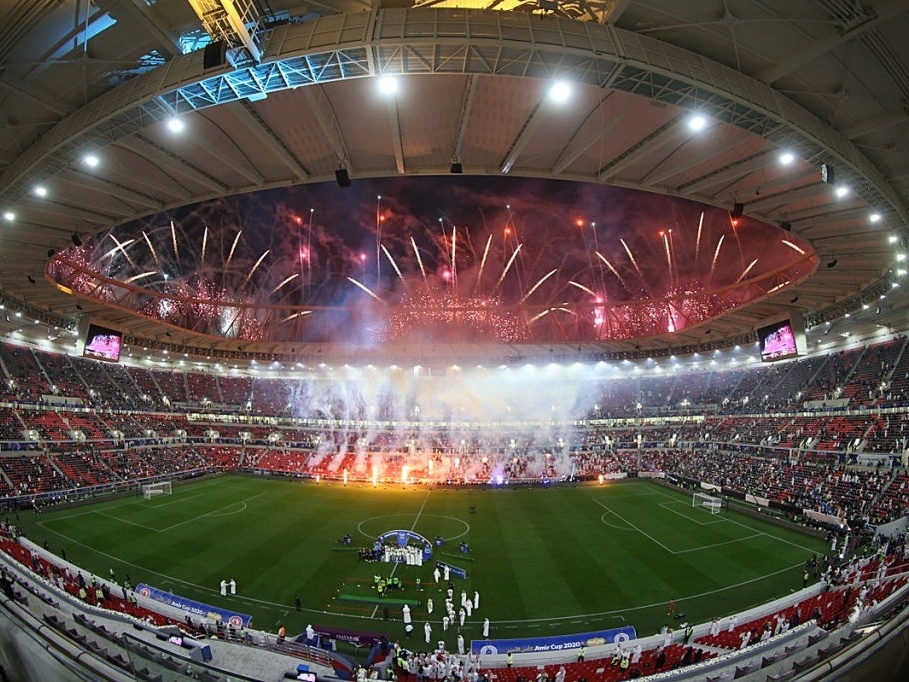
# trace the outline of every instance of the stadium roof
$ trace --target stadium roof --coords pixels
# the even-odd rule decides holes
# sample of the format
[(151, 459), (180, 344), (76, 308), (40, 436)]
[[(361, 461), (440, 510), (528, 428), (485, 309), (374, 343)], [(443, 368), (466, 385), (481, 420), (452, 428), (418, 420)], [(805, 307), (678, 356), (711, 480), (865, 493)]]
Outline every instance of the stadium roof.
[[(0, 97), (3, 116), (0, 149), (0, 297), (45, 325), (75, 327), (84, 318), (109, 321), (138, 342), (215, 350), (308, 355), (369, 352), (292, 344), (245, 344), (192, 333), (61, 291), (44, 273), (51, 257), (91, 234), (175, 207), (263, 188), (371, 177), (449, 175), (455, 165), (466, 174), (562, 179), (635, 188), (721, 207), (790, 231), (815, 247), (821, 264), (809, 278), (720, 317), (672, 334), (576, 347), (581, 352), (669, 352), (744, 341), (767, 319), (804, 311), (809, 325), (869, 337), (878, 329), (905, 330), (903, 258), (909, 238), (909, 7), (903, 0), (709, 1), (640, 0), (503, 2), (388, 0), (238, 2), (236, 18), (215, 0), (8, 0), (0, 5)], [(527, 355), (565, 351), (561, 346), (420, 349), (421, 355)], [(556, 111), (547, 101), (554, 81), (566, 83), (571, 97)], [(385, 98), (376, 93), (385, 76), (399, 77), (397, 95)], [(703, 114), (708, 135), (695, 135), (688, 125), (692, 114)], [(0, 331), (11, 332), (22, 323), (0, 319)], [(167, 125), (176, 115), (187, 125), (182, 133)]]

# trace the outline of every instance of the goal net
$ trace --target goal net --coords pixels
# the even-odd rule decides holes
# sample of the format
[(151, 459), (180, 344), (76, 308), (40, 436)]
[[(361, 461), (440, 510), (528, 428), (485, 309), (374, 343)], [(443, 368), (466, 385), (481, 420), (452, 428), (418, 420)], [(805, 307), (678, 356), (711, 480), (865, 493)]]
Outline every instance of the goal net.
[(722, 511), (723, 501), (721, 498), (713, 496), (700, 492), (694, 492), (692, 499), (692, 506), (706, 508), (713, 514), (718, 514)]
[(172, 494), (172, 487), (170, 481), (162, 481), (157, 483), (147, 484), (142, 486), (143, 496), (146, 499), (150, 499), (155, 496), (160, 495), (168, 495)]

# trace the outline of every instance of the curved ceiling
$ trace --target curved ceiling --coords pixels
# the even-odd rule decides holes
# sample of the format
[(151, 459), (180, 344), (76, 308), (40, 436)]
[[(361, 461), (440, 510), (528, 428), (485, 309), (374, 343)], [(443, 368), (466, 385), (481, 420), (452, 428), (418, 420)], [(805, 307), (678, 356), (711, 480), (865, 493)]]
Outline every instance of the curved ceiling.
[[(909, 7), (902, 1), (819, 0), (802, 3), (737, 0), (690, 3), (651, 0), (590, 3), (490, 3), (402, 2), (245, 3), (260, 19), (249, 34), (226, 28), (227, 51), (203, 47), (209, 39), (188, 0), (35, 0), (3, 4), (0, 40), (0, 96), (4, 124), (0, 132), (0, 289), (4, 298), (47, 323), (62, 324), (89, 316), (123, 327), (134, 339), (196, 348), (235, 349), (235, 344), (172, 329), (62, 292), (43, 275), (49, 258), (73, 242), (135, 219), (203, 200), (265, 188), (333, 181), (341, 168), (353, 182), (369, 177), (448, 175), (455, 163), (467, 174), (562, 179), (642, 189), (732, 210), (738, 205), (747, 217), (788, 229), (815, 248), (822, 264), (809, 279), (703, 325), (642, 340), (592, 345), (590, 351), (677, 351), (750, 339), (761, 322), (796, 310), (806, 313), (809, 325), (845, 325), (857, 335), (907, 327), (899, 291), (909, 209), (909, 46)], [(569, 84), (569, 98), (557, 104), (548, 96), (554, 80)], [(695, 111), (706, 116), (706, 128), (695, 134), (687, 123)], [(397, 93), (380, 92), (381, 76), (397, 76)], [(256, 352), (289, 353), (286, 344), (245, 347)], [(177, 134), (167, 124), (176, 114), (186, 127)], [(293, 353), (323, 352), (323, 348), (296, 348)]]

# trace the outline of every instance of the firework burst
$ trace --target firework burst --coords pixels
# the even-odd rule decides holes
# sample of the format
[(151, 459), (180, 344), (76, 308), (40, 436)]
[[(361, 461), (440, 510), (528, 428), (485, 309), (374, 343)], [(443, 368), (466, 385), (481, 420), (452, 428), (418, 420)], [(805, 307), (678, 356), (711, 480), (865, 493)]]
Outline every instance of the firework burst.
[[(92, 237), (58, 255), (48, 264), (48, 275), (74, 293), (202, 334), (252, 341), (473, 342), (609, 341), (670, 333), (705, 322), (776, 290), (780, 282), (798, 282), (813, 272), (818, 260), (810, 246), (772, 227), (744, 222), (731, 226), (725, 212), (653, 197), (647, 205), (635, 194), (620, 213), (591, 188), (566, 190), (566, 185), (549, 183), (535, 191), (513, 189), (509, 205), (489, 193), (487, 183), (458, 185), (457, 198), (447, 197), (449, 217), (437, 218), (443, 195), (436, 189), (432, 203), (417, 193), (382, 186), (380, 206), (373, 194), (345, 203), (334, 203), (325, 188), (300, 188), (282, 195), (271, 192), (202, 205), (179, 214), (160, 216)], [(760, 253), (760, 258), (730, 257), (727, 237), (733, 237), (740, 253)], [(582, 212), (598, 218), (594, 221), (573, 217)], [(307, 200), (316, 207), (294, 208)]]

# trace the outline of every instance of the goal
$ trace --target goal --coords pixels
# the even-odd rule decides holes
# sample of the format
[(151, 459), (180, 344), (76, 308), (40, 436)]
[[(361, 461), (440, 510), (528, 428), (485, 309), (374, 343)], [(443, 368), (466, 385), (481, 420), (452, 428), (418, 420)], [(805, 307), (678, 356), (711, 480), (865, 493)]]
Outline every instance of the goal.
[(142, 486), (143, 497), (147, 500), (158, 495), (168, 495), (172, 494), (172, 490), (171, 481), (162, 481), (157, 483), (147, 484)]
[(718, 514), (722, 511), (723, 505), (723, 501), (721, 498), (712, 496), (701, 492), (694, 492), (692, 499), (692, 507), (702, 507), (710, 510), (711, 514)]

